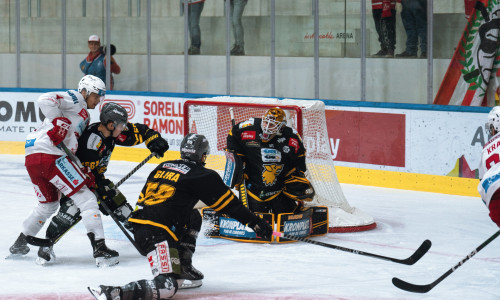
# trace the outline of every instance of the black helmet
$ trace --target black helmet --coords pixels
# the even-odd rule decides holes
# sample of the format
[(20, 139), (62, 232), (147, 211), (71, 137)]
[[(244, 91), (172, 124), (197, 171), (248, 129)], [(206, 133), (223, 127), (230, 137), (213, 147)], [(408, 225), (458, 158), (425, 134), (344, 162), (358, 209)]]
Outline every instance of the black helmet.
[(208, 141), (204, 135), (194, 134), (191, 133), (186, 135), (182, 141), (180, 146), (180, 150), (181, 158), (205, 164), (202, 160), (204, 154), (208, 155), (210, 153), (210, 149)]
[(119, 124), (126, 124), (128, 120), (128, 115), (126, 109), (119, 105), (113, 102), (109, 102), (104, 104), (101, 110), (100, 116), (100, 120), (101, 124), (106, 125), (110, 122), (113, 122), (116, 126)]

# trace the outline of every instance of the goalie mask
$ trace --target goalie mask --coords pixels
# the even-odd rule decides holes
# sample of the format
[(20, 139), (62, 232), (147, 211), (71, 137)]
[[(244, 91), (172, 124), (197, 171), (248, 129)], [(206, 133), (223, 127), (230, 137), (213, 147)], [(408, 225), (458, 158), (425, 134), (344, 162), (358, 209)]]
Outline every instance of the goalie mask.
[[(496, 106), (491, 109), (491, 110), (488, 115), (488, 121), (485, 125), (485, 130), (493, 136), (494, 135), (500, 132), (500, 106)], [(492, 129), (496, 130), (493, 134)]]
[(276, 107), (268, 110), (265, 114), (262, 119), (261, 126), (263, 132), (262, 136), (263, 140), (268, 140), (272, 139), (275, 135), (280, 133), (283, 127), (286, 126), (286, 116), (284, 111), (280, 107)]
[(182, 141), (180, 146), (180, 150), (181, 158), (201, 163), (201, 164), (205, 165), (205, 158), (210, 154), (210, 149), (208, 141), (204, 135), (195, 134), (189, 133), (191, 134), (186, 135)]

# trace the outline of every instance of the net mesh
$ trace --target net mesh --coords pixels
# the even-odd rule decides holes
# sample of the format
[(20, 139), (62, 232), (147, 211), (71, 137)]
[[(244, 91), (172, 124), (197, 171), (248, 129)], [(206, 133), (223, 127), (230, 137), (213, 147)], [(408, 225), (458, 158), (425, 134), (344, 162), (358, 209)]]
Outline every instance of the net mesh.
[(347, 201), (338, 181), (332, 157), (326, 125), (325, 110), (324, 103), (320, 101), (306, 100), (294, 100), (288, 99), (282, 100), (265, 98), (229, 97), (214, 97), (216, 98), (199, 99), (186, 102), (184, 113), (185, 123), (189, 132), (205, 135), (209, 140), (211, 151), (207, 161), (207, 167), (217, 170), (222, 176), (225, 168), (225, 157), (224, 153), (227, 135), (232, 126), (232, 118), (236, 124), (252, 117), (262, 117), (269, 108), (278, 106), (284, 110), (287, 116), (287, 126), (292, 127), (302, 138), (307, 152), (306, 161), (308, 170), (307, 175), (317, 193), (310, 205), (323, 205), (329, 207), (329, 226), (331, 232), (340, 231), (334, 229), (350, 228), (354, 231), (362, 230), (375, 224), (371, 216), (352, 206)]

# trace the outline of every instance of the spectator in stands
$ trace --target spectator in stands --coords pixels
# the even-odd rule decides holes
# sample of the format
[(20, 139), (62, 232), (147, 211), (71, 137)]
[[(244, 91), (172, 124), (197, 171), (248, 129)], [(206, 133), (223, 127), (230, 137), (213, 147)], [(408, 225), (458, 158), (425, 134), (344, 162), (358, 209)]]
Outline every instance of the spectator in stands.
[[(113, 89), (114, 85), (114, 82), (113, 73), (118, 74), (120, 74), (121, 70), (120, 66), (117, 64), (113, 56), (116, 52), (116, 48), (115, 45), (111, 44), (110, 45), (111, 52), (110, 53), (111, 62), (110, 71), (111, 69), (111, 74), (110, 79), (111, 77), (110, 89)], [(103, 53), (105, 57), (104, 60), (104, 66), (106, 66), (106, 46), (104, 46), (103, 49)]]
[(418, 50), (419, 40), (420, 39), (421, 58), (427, 58), (427, 0), (397, 0), (401, 1), (402, 7), (401, 17), (407, 35), (406, 50), (401, 53), (396, 55), (396, 57), (409, 58), (416, 58)]
[(199, 55), (201, 46), (201, 35), (200, 24), (199, 26), (201, 14), (203, 10), (205, 0), (187, 0), (188, 4), (188, 26), (190, 37), (191, 46), (188, 50), (188, 55)]
[[(99, 77), (106, 84), (106, 68), (105, 53), (100, 43), (100, 39), (98, 35), (91, 35), (88, 40), (88, 46), (90, 50), (88, 55), (80, 64), (80, 68), (85, 75), (93, 75)], [(121, 70), (119, 66), (116, 62), (112, 56), (111, 59), (111, 73), (119, 74)], [(110, 90), (113, 89), (113, 79), (111, 76)], [(111, 55), (113, 55), (113, 46), (116, 53), (116, 48), (113, 44), (111, 47)]]
[(232, 30), (234, 38), (234, 43), (233, 47), (230, 52), (231, 55), (240, 56), (245, 55), (244, 44), (244, 29), (242, 23), (242, 17), (244, 9), (247, 4), (248, 0), (230, 0), (230, 11), (232, 26)]
[(372, 12), (375, 24), (375, 27), (378, 34), (378, 39), (380, 43), (381, 50), (374, 55), (376, 57), (394, 57), (394, 53), (396, 40), (396, 32), (395, 28), (396, 20), (396, 12), (395, 8), (396, 4), (396, 0), (372, 0)]

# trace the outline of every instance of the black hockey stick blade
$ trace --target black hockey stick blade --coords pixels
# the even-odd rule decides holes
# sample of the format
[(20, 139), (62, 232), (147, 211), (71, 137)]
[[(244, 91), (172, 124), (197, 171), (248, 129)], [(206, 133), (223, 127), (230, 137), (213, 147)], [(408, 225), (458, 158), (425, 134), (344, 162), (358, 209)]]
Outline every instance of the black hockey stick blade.
[(431, 290), (434, 286), (438, 284), (438, 282), (434, 282), (430, 284), (419, 285), (410, 283), (402, 280), (398, 278), (394, 277), (392, 280), (393, 284), (400, 289), (411, 292), (420, 293), (426, 293)]
[(487, 245), (500, 235), (500, 230), (499, 230), (479, 246), (470, 253), (463, 259), (451, 268), (437, 279), (431, 283), (422, 285), (414, 284), (407, 282), (395, 277), (392, 279), (392, 283), (397, 287), (403, 290), (411, 292), (420, 293), (426, 293), (437, 285), (457, 269), (481, 250)]
[(34, 246), (47, 247), (53, 246), (55, 242), (55, 240), (47, 238), (40, 238), (28, 235), (26, 237), (26, 242), (29, 244)]
[(391, 261), (397, 263), (408, 265), (412, 265), (418, 261), (419, 259), (423, 257), (425, 253), (429, 250), (432, 244), (430, 240), (425, 240), (413, 254), (409, 257), (405, 259), (399, 259), (380, 255), (362, 251), (325, 243), (291, 235), (286, 234), (279, 232), (274, 232), (273, 235), (284, 238), (308, 243), (317, 245), (342, 251), (360, 255)]

